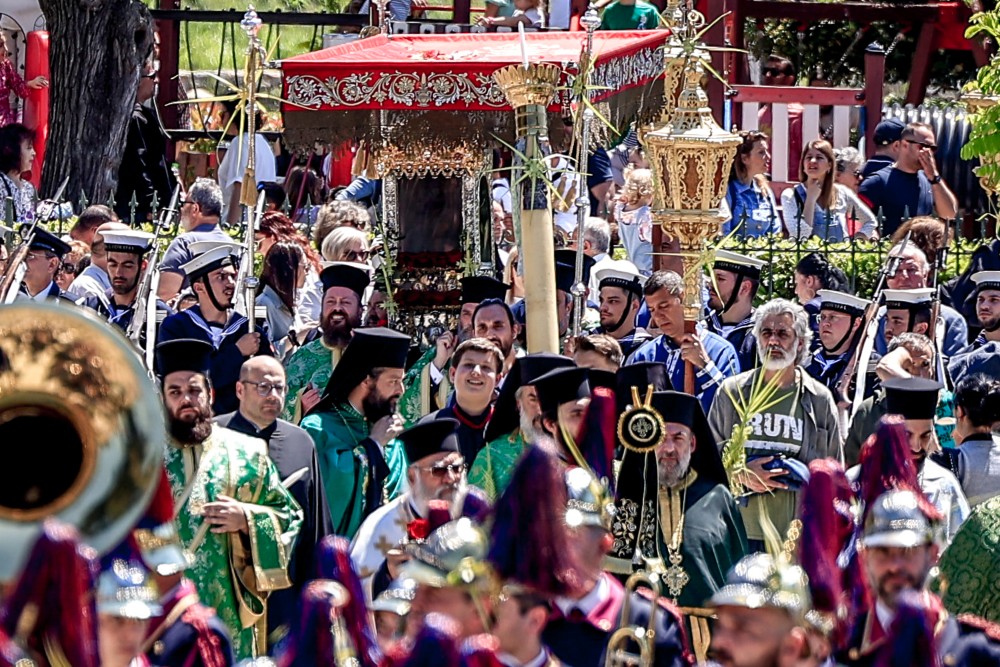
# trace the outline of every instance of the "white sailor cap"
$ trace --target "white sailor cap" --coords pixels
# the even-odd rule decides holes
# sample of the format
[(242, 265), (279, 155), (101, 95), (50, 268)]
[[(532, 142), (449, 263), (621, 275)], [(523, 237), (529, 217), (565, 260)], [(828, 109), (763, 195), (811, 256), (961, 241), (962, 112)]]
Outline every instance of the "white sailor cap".
[(112, 230), (101, 232), (106, 252), (121, 252), (141, 255), (149, 251), (155, 238), (153, 234), (138, 230)]
[(976, 290), (977, 294), (982, 291), (987, 290), (1000, 290), (1000, 271), (981, 271), (972, 275), (971, 278), (976, 284)]
[(221, 247), (225, 247), (230, 249), (230, 253), (238, 256), (242, 255), (243, 245), (235, 241), (229, 240), (203, 240), (201, 241), (195, 241), (189, 244), (188, 248), (192, 255), (192, 257), (200, 255), (214, 249)]
[(930, 306), (935, 289), (931, 288), (917, 288), (915, 289), (887, 289), (883, 290), (884, 303), (887, 309), (904, 310), (918, 310)]
[(641, 296), (645, 278), (635, 267), (632, 263), (624, 260), (613, 260), (595, 272), (595, 276), (598, 281), (599, 289), (608, 286), (618, 287)]
[(742, 274), (749, 277), (759, 279), (761, 274), (761, 269), (768, 262), (757, 258), (748, 256), (725, 250), (716, 250), (713, 264), (713, 268)]
[[(184, 264), (180, 267), (190, 280), (196, 279), (220, 268), (227, 266), (239, 267), (239, 244), (232, 244), (224, 243), (214, 243), (214, 247), (195, 255), (193, 259)], [(199, 243), (191, 243), (192, 247)]]
[(853, 316), (861, 316), (872, 302), (852, 294), (833, 290), (822, 289), (817, 292), (821, 300), (820, 309), (832, 310), (849, 314)]
[(0, 223), (0, 242), (4, 241), (14, 230)]

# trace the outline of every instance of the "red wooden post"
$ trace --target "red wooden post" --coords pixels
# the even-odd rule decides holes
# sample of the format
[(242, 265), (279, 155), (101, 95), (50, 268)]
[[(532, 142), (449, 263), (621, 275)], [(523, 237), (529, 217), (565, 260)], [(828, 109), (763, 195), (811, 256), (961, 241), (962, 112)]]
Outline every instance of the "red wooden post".
[(884, 89), (885, 55), (884, 49), (878, 43), (872, 43), (866, 48), (864, 61), (865, 71), (865, 93), (866, 125), (865, 148), (868, 158), (874, 154), (874, 133), (875, 127), (881, 119)]
[[(171, 19), (157, 19), (156, 24), (159, 40), (159, 74), (157, 78), (158, 88), (156, 103), (166, 129), (177, 129), (179, 122), (179, 106), (170, 104), (179, 99), (179, 81), (177, 77), (179, 69), (179, 22)], [(180, 8), (179, 0), (159, 0), (159, 9), (172, 10)], [(172, 155), (173, 147), (168, 146), (168, 155)]]
[(906, 98), (906, 104), (918, 105), (923, 101), (929, 81), (931, 61), (936, 52), (936, 27), (934, 22), (928, 21), (922, 24), (918, 38)]

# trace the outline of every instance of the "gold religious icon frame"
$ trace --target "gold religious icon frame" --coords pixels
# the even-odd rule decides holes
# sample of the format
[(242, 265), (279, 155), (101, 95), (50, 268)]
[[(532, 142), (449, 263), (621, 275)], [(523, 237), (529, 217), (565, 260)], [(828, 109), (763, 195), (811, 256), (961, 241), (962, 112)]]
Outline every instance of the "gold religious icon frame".
[(632, 401), (630, 406), (620, 415), (617, 426), (617, 433), (619, 440), (626, 449), (639, 453), (647, 453), (656, 449), (664, 440), (666, 433), (666, 423), (661, 413), (652, 407), (653, 385), (648, 385), (644, 397), (640, 398), (638, 387), (632, 387)]

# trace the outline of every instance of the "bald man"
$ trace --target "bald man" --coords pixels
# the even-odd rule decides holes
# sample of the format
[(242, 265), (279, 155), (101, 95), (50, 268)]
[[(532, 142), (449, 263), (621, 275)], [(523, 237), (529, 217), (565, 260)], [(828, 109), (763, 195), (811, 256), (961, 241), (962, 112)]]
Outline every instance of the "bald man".
[(104, 222), (96, 228), (90, 248), (91, 252), (90, 263), (73, 281), (66, 291), (77, 299), (85, 299), (94, 297), (103, 302), (108, 302), (106, 294), (112, 287), (107, 268), (107, 255), (101, 233), (105, 231), (128, 230), (129, 226), (118, 221)]
[(320, 478), (316, 449), (307, 432), (291, 423), (278, 418), (284, 407), (287, 389), (285, 372), (281, 364), (273, 357), (259, 356), (248, 359), (242, 366), (236, 388), (239, 411), (217, 417), (215, 422), (232, 430), (263, 439), (268, 445), (268, 452), (287, 488), (303, 510), (304, 520), (289, 565), (292, 588), (271, 592), (268, 603), (268, 619), (269, 647), (286, 632), (293, 619), (304, 584), (314, 576), (316, 551), (319, 541), (332, 532), (328, 506)]

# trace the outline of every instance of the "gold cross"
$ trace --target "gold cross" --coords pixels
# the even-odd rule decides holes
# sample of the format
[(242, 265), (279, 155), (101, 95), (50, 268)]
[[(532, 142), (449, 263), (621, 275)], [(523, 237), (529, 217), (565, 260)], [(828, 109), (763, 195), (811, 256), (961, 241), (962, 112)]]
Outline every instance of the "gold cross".
[(388, 551), (396, 547), (397, 545), (392, 543), (388, 540), (384, 534), (379, 537), (378, 541), (375, 542), (374, 547), (378, 549), (384, 557), (387, 555)]

